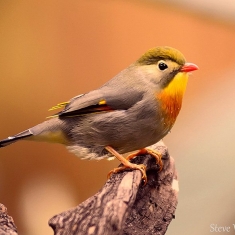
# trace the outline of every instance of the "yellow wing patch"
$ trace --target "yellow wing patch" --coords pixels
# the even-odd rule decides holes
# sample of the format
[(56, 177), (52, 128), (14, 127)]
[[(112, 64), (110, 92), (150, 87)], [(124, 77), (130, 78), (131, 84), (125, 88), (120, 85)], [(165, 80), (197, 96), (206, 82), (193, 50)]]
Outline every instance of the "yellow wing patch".
[[(102, 99), (97, 103), (99, 104), (91, 105), (91, 107), (85, 107), (85, 109), (87, 108), (89, 112), (90, 113), (97, 113), (101, 111), (112, 111), (112, 109), (108, 106), (106, 106), (106, 100)], [(66, 102), (64, 102), (60, 103), (55, 106), (54, 106), (47, 111), (49, 111), (58, 110), (56, 109), (64, 108), (68, 103), (69, 105), (70, 101)], [(73, 113), (73, 114), (70, 115), (72, 116), (66, 115), (66, 117), (73, 117), (77, 116), (86, 115), (86, 113), (81, 113), (77, 114), (77, 115)], [(53, 118), (58, 117), (58, 114), (53, 115), (46, 117), (48, 118)], [(94, 106), (99, 106), (97, 107), (92, 107)], [(81, 96), (80, 94), (78, 97)], [(90, 109), (92, 110), (89, 111), (89, 109)]]
[(102, 100), (97, 104), (102, 105), (106, 104), (106, 101), (104, 100)]
[(58, 117), (58, 115), (54, 115), (46, 117), (46, 119)]
[(52, 111), (57, 109), (62, 108), (68, 104), (69, 104), (69, 100), (68, 102), (64, 102), (60, 103), (55, 106), (54, 106), (47, 111)]
[[(51, 111), (59, 109), (64, 107), (71, 102), (67, 101), (67, 102), (63, 102), (58, 104), (55, 106), (54, 106), (47, 111)], [(54, 115), (46, 117), (47, 118), (54, 118), (59, 116), (57, 115)]]

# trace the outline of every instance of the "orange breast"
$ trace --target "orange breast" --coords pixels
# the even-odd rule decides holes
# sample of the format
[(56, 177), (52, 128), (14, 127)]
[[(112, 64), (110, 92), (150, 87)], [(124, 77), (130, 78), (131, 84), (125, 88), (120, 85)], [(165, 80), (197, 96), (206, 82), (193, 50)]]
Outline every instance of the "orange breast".
[(165, 122), (167, 126), (173, 126), (181, 108), (182, 104), (182, 99), (183, 95), (179, 95), (171, 96), (165, 92), (161, 92), (158, 96), (158, 100), (159, 99), (161, 104), (161, 108), (162, 114), (164, 118), (164, 122)]
[(156, 94), (156, 98), (159, 100), (163, 118), (164, 118), (164, 123), (168, 126), (166, 127), (171, 128), (175, 122), (180, 110), (181, 109), (183, 96), (186, 88), (188, 77), (187, 73), (178, 73), (166, 88), (164, 88), (161, 92)]

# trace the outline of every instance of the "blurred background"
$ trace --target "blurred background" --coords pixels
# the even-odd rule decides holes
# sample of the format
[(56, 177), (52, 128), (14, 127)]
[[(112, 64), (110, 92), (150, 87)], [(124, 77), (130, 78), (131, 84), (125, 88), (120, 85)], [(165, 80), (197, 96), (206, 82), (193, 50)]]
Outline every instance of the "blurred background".
[[(235, 221), (234, 197), (235, 187), (235, 151), (234, 147), (235, 117), (234, 101), (235, 97), (235, 2), (231, 0), (204, 1), (174, 0), (155, 1), (151, 0), (121, 0), (117, 1), (103, 0), (68, 0), (34, 1), (0, 0), (0, 105), (1, 109), (0, 122), (0, 139), (15, 134), (43, 121), (50, 114), (47, 110), (57, 103), (69, 100), (73, 96), (96, 89), (134, 61), (148, 49), (156, 46), (167, 45), (179, 49), (186, 57), (188, 62), (196, 63), (201, 69), (191, 75), (185, 97), (182, 110), (172, 131), (164, 140), (176, 162), (180, 183), (179, 203), (176, 212), (176, 219), (170, 224), (167, 235), (179, 234), (202, 235), (210, 234), (211, 225), (230, 226), (232, 231)], [(46, 221), (54, 215), (77, 205), (99, 190), (106, 181), (107, 172), (119, 164), (117, 160), (111, 161), (83, 161), (66, 151), (63, 146), (43, 143), (23, 142), (0, 149), (0, 202), (5, 205), (18, 226), (19, 235), (30, 235), (53, 234)]]

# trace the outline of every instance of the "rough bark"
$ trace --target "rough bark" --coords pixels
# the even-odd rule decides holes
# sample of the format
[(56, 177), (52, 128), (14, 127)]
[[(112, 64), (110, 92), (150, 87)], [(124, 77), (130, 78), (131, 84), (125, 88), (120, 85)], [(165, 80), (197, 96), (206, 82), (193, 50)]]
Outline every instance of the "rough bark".
[(15, 225), (12, 217), (7, 214), (7, 208), (2, 204), (0, 204), (0, 235), (17, 235), (17, 229)]
[(117, 174), (113, 174), (100, 191), (76, 207), (56, 215), (49, 220), (49, 224), (53, 229), (55, 235), (88, 235), (92, 234), (99, 235), (104, 235), (108, 234), (117, 235), (131, 235), (138, 234), (148, 235), (152, 234), (161, 235), (165, 234), (169, 224), (174, 217), (175, 210), (177, 205), (178, 184), (174, 161), (170, 156), (165, 145), (162, 141), (150, 147), (163, 154), (163, 169), (159, 173), (159, 168), (154, 158), (148, 155), (135, 157), (132, 162), (139, 164), (142, 163), (147, 166), (147, 172), (148, 182), (144, 187), (141, 177), (141, 172), (137, 170), (131, 171), (125, 171)]
[[(117, 174), (113, 174), (100, 191), (76, 207), (55, 216), (49, 220), (49, 224), (53, 229), (55, 235), (83, 235), (88, 234), (103, 235), (107, 234), (118, 235), (135, 235), (139, 234), (148, 235), (152, 234), (161, 235), (165, 234), (169, 224), (174, 217), (175, 210), (177, 205), (178, 182), (173, 158), (170, 157), (166, 147), (162, 141), (150, 147), (163, 154), (163, 169), (159, 173), (159, 168), (154, 158), (148, 155), (140, 156), (136, 157), (132, 162), (139, 164), (142, 163), (147, 166), (147, 172), (148, 182), (144, 187), (140, 171), (136, 170), (132, 171), (125, 171)], [(0, 235), (18, 235), (17, 230), (12, 217), (7, 214), (7, 210), (5, 206), (0, 203)]]

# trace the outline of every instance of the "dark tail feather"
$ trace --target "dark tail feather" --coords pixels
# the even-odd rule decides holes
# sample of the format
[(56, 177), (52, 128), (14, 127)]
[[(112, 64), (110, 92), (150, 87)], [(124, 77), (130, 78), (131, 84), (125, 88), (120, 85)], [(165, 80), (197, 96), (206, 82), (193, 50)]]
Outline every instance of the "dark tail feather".
[(0, 148), (3, 147), (4, 147), (13, 143), (21, 139), (23, 139), (33, 135), (30, 131), (31, 130), (28, 130), (24, 131), (14, 136), (11, 136), (6, 139), (1, 140), (0, 143)]

